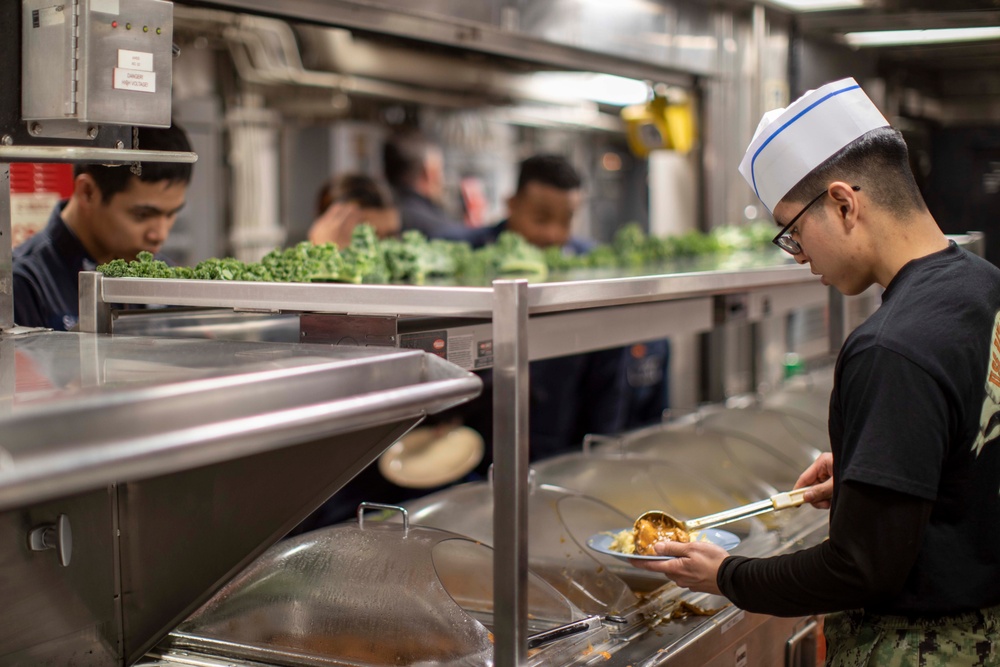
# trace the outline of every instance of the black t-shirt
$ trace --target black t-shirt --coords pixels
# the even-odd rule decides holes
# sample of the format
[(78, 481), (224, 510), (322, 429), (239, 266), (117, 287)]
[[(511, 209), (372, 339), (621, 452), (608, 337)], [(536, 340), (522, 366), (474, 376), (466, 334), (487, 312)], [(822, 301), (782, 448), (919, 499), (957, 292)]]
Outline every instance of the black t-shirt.
[(756, 611), (779, 614), (821, 612), (861, 607), (882, 613), (927, 616), (948, 614), (1000, 604), (1000, 577), (995, 576), (1000, 557), (1000, 395), (1000, 269), (952, 244), (947, 249), (906, 264), (885, 290), (881, 308), (849, 336), (838, 358), (830, 414), (830, 436), (836, 474), (829, 540), (819, 546), (776, 559), (728, 558), (720, 571), (719, 584), (737, 605)]

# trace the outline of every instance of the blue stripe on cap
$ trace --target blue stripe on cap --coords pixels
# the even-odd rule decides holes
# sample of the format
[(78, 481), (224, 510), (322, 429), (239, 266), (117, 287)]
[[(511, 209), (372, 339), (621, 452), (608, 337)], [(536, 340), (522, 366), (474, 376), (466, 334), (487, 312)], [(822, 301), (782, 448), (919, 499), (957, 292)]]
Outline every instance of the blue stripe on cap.
[(751, 163), (751, 175), (756, 196), (762, 201), (757, 187), (754, 166), (756, 160), (759, 155), (772, 140), (788, 127), (804, 115), (819, 105), (833, 97), (838, 95), (855, 89), (859, 89), (861, 86), (856, 84), (851, 86), (838, 90), (832, 92), (810, 105), (785, 123), (776, 131), (758, 148), (753, 157)]

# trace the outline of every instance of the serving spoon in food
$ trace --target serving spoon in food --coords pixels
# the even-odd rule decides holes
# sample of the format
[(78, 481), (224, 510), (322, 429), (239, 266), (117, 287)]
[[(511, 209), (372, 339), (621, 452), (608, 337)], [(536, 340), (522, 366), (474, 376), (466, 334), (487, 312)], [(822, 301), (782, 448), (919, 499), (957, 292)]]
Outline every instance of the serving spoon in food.
[(659, 541), (669, 540), (687, 542), (689, 533), (726, 524), (770, 512), (799, 506), (805, 502), (804, 495), (811, 487), (805, 487), (776, 494), (770, 498), (695, 519), (680, 520), (661, 510), (646, 511), (635, 520), (633, 528), (635, 537), (635, 553), (640, 554), (649, 554), (653, 544)]

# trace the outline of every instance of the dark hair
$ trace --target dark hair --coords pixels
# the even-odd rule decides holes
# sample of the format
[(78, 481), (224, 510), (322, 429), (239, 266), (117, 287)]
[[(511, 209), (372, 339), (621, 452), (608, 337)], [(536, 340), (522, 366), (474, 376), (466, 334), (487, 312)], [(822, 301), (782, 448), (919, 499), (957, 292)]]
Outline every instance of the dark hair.
[(906, 143), (899, 131), (889, 127), (882, 127), (868, 132), (849, 144), (816, 168), (795, 185), (783, 199), (799, 202), (807, 201), (828, 186), (831, 181), (839, 180), (860, 186), (872, 202), (897, 216), (901, 216), (918, 211), (926, 211), (927, 208), (911, 170)]
[(373, 178), (363, 174), (343, 174), (327, 181), (321, 188), (317, 197), (317, 215), (321, 215), (325, 211), (333, 204), (339, 202), (352, 202), (363, 208), (385, 209), (392, 207), (392, 198), (386, 187)]
[(412, 187), (423, 170), (425, 162), (430, 151), (435, 145), (418, 131), (413, 129), (397, 131), (387, 139), (383, 147), (383, 162), (385, 178), (393, 188)]
[(568, 161), (562, 156), (551, 154), (540, 154), (528, 158), (521, 162), (516, 192), (520, 193), (530, 182), (536, 182), (555, 187), (562, 190), (572, 190), (579, 189), (582, 184), (579, 174)]
[[(128, 165), (109, 166), (97, 164), (82, 164), (75, 167), (74, 176), (85, 173), (92, 177), (101, 193), (102, 199), (106, 200), (127, 189), (130, 179), (134, 177)], [(138, 148), (143, 150), (192, 152), (192, 148), (184, 131), (178, 125), (172, 125), (168, 128), (156, 128), (142, 127), (138, 128)], [(191, 163), (177, 163), (143, 162), (139, 180), (146, 183), (166, 181), (172, 184), (179, 183), (190, 184), (193, 168)]]

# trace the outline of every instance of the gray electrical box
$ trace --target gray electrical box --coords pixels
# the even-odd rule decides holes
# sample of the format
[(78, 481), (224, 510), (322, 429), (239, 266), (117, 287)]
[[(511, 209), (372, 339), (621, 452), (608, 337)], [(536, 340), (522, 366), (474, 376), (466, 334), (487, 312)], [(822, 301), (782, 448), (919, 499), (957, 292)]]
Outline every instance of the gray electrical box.
[(22, 0), (22, 117), (30, 134), (37, 137), (96, 138), (99, 124), (168, 127), (171, 120), (171, 105), (173, 4), (162, 0)]

